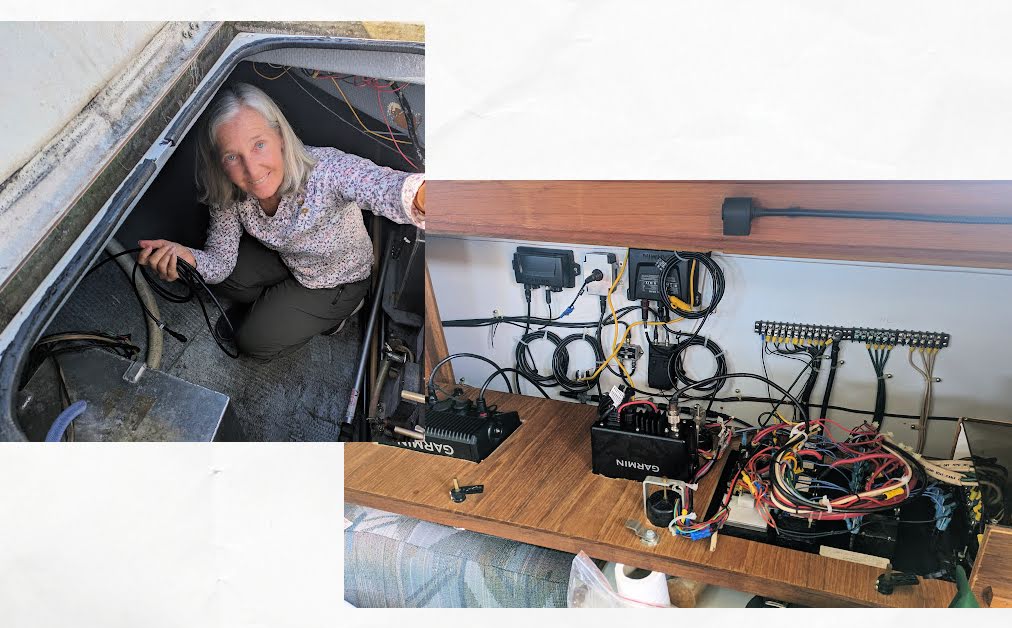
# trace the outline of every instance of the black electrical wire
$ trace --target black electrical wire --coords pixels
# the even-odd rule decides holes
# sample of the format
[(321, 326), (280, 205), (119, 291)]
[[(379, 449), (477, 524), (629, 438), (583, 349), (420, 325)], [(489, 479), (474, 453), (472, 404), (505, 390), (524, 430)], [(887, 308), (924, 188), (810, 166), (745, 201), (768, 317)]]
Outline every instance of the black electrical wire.
[[(515, 349), (515, 358), (517, 371), (526, 375), (532, 381), (536, 381), (544, 387), (554, 387), (559, 385), (554, 375), (544, 376), (539, 373), (536, 365), (533, 361), (533, 356), (528, 360), (528, 355), (532, 355), (528, 349), (528, 345), (535, 340), (543, 339), (549, 341), (557, 347), (561, 344), (562, 340), (557, 334), (546, 329), (536, 330), (522, 336)], [(563, 368), (568, 368), (568, 351), (564, 359)]]
[[(531, 290), (528, 286), (525, 286), (525, 296), (527, 311), (524, 327), (524, 336), (530, 333), (531, 307), (532, 307)], [(518, 375), (519, 373), (519, 363), (515, 361), (514, 366), (514, 386), (519, 394), (521, 391)]]
[[(235, 329), (217, 298), (194, 267), (190, 265), (184, 260), (176, 258), (176, 268), (180, 283), (186, 288), (181, 294), (167, 289), (154, 280), (143, 267), (135, 260), (132, 273), (128, 274), (121, 268), (129, 283), (145, 315), (150, 318), (163, 330), (181, 342), (188, 342), (186, 336), (166, 326), (164, 322), (149, 311), (141, 298), (137, 285), (137, 276), (138, 270), (154, 292), (166, 300), (175, 303), (185, 303), (195, 299), (200, 308), (212, 338), (221, 350), (231, 358), (238, 358), (238, 351), (229, 349), (217, 333), (214, 325), (211, 321), (204, 300), (196, 296), (199, 290), (208, 296), (220, 316), (224, 318), (234, 337)], [(86, 273), (85, 278), (105, 264), (120, 256), (140, 252), (142, 248), (132, 248), (113, 255), (109, 254)]]
[(801, 217), (834, 218), (925, 222), (942, 223), (967, 224), (1005, 225), (1012, 224), (1012, 216), (990, 216), (951, 214), (937, 214), (898, 212), (864, 211), (860, 210), (821, 210), (792, 207), (790, 208), (753, 208), (753, 218), (764, 216)]
[[(214, 306), (225, 320), (234, 338), (235, 329), (217, 298), (194, 267), (184, 260), (176, 259), (177, 273), (186, 290), (183, 294), (177, 294), (165, 288), (156, 282), (147, 272), (145, 268), (135, 263), (131, 284), (136, 288), (136, 274), (139, 269), (154, 291), (170, 302), (183, 303), (195, 299), (200, 308), (212, 338), (220, 349), (227, 355), (233, 359), (238, 358), (238, 350), (232, 350), (225, 346), (224, 341), (218, 334), (215, 328), (215, 324), (211, 322), (206, 306), (203, 300), (195, 295), (197, 286), (209, 297)], [(145, 312), (163, 328), (167, 330), (162, 322), (157, 319), (144, 307)], [(173, 335), (185, 343), (185, 338), (176, 332), (169, 331)]]
[[(446, 356), (434, 365), (428, 379), (428, 395), (435, 398), (435, 392), (436, 388), (435, 381), (435, 376), (437, 372), (444, 364), (449, 362), (456, 358), (465, 357), (481, 360), (489, 364), (498, 371), (502, 371), (502, 368), (492, 360), (484, 356), (470, 353), (457, 353)], [(504, 373), (500, 373), (507, 387), (507, 391), (512, 393), (513, 389), (508, 378)]]
[(799, 398), (805, 405), (806, 411), (811, 417), (811, 398), (820, 373), (822, 358), (827, 348), (824, 346), (810, 348), (811, 360), (811, 367), (808, 378)]
[(409, 101), (403, 93), (404, 89), (395, 89), (393, 90), (405, 116), (407, 130), (412, 143), (412, 147), (422, 166), (424, 166), (424, 148), (419, 139), (414, 118)]
[[(694, 252), (676, 252), (667, 259), (659, 276), (659, 289), (664, 292), (664, 297), (678, 297), (666, 293), (670, 274), (678, 268), (678, 262), (690, 263), (694, 261), (701, 265), (709, 272), (713, 287), (709, 303), (697, 310), (693, 309), (685, 310), (672, 303), (664, 303), (678, 315), (687, 319), (695, 319), (704, 318), (714, 311), (721, 300), (725, 290), (725, 277), (723, 271), (708, 254)], [(690, 300), (694, 300), (694, 295), (690, 295)]]
[(839, 361), (839, 355), (841, 343), (835, 340), (831, 345), (830, 356), (830, 362), (829, 373), (824, 392), (823, 397), (820, 414), (820, 418), (825, 418), (828, 413), (829, 405)]
[(724, 380), (736, 378), (747, 378), (763, 381), (785, 395), (798, 410), (806, 427), (807, 432), (810, 426), (808, 416), (803, 406), (800, 401), (779, 385), (767, 378), (756, 374), (748, 373), (732, 373), (700, 380), (695, 384), (686, 386), (676, 391), (669, 396), (669, 405), (673, 403), (677, 404), (677, 400), (682, 396), (685, 391), (704, 385), (712, 383), (711, 380)]
[(563, 338), (556, 347), (552, 357), (552, 367), (554, 377), (560, 387), (568, 391), (578, 393), (586, 392), (599, 383), (600, 375), (591, 379), (584, 380), (572, 379), (568, 376), (569, 358), (568, 345), (583, 340), (589, 343), (598, 365), (606, 359), (601, 343), (594, 337), (583, 334), (572, 334)]
[[(688, 375), (685, 369), (685, 354), (689, 348), (697, 346), (702, 347), (711, 352), (716, 363), (714, 373), (710, 377), (722, 377), (727, 374), (727, 365), (723, 349), (712, 340), (701, 336), (695, 335), (672, 346), (667, 366), (667, 373), (673, 389), (680, 385), (693, 385), (699, 382)], [(706, 391), (707, 394), (696, 397), (688, 395), (688, 398), (703, 399), (722, 388), (727, 380), (717, 379), (712, 384), (696, 387), (697, 390)]]
[[(772, 405), (772, 411), (761, 413), (757, 419), (761, 426), (765, 427), (768, 422), (764, 423), (762, 421), (762, 417), (768, 414), (771, 420), (776, 413), (779, 407), (783, 404), (787, 397), (782, 397), (781, 399)], [(791, 391), (798, 382), (813, 366), (813, 362), (808, 362), (799, 372), (795, 379), (793, 381), (788, 387), (788, 391)], [(797, 418), (795, 412), (795, 421)]]
[(884, 346), (878, 345), (873, 349), (870, 344), (867, 348), (877, 379), (876, 401), (873, 421), (877, 422), (881, 427), (881, 422), (885, 412), (886, 399), (885, 368), (886, 364), (891, 353), (891, 349)]
[(531, 325), (541, 325), (551, 327), (574, 328), (594, 328), (598, 326), (598, 321), (578, 322), (564, 322), (537, 317), (517, 316), (501, 316), (503, 317), (446, 320), (442, 323), (444, 328), (455, 327), (465, 328), (490, 326), (504, 323), (522, 327), (527, 323)]
[(488, 377), (482, 385), (478, 394), (478, 399), (484, 400), (486, 389), (496, 376), (500, 375), (506, 372), (512, 372), (516, 375), (524, 378), (538, 389), (546, 399), (551, 399), (550, 395), (547, 392), (540, 384), (532, 379), (526, 374), (516, 369), (508, 367), (503, 368), (499, 368)]
[[(739, 402), (760, 403), (775, 403), (779, 400), (769, 397), (742, 396), (736, 397), (724, 397), (716, 398), (714, 402), (721, 403), (735, 403)], [(875, 411), (864, 410), (834, 405), (829, 405), (828, 409), (862, 415), (873, 416)], [(883, 416), (887, 418), (912, 419), (920, 419), (919, 415), (913, 415), (893, 413), (886, 412)], [(930, 416), (929, 420), (956, 422), (962, 417), (942, 416)], [(965, 419), (973, 420), (972, 416)]]

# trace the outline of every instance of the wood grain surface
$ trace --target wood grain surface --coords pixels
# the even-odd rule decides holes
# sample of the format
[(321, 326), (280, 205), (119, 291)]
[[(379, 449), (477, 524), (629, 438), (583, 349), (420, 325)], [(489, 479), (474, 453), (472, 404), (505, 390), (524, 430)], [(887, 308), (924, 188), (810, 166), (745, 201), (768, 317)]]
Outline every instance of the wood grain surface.
[[(591, 474), (589, 428), (597, 416), (594, 407), (490, 391), (488, 401), (518, 412), (524, 424), (487, 459), (480, 464), (372, 443), (350, 443), (345, 446), (345, 501), (457, 527), (573, 553), (583, 550), (591, 556), (811, 606), (883, 606), (906, 607), (946, 606), (955, 594), (954, 584), (937, 580), (923, 581), (917, 586), (898, 588), (890, 597), (877, 593), (874, 585), (880, 569), (718, 534), (715, 551), (709, 552), (709, 541), (696, 542), (673, 537), (660, 529), (661, 539), (655, 548), (646, 547), (623, 525), (628, 518), (644, 521), (641, 483)], [(723, 460), (703, 480), (696, 498), (696, 511), (704, 514), (721, 472)], [(485, 492), (454, 505), (448, 491), (455, 477), (462, 484), (484, 484)]]
[(983, 543), (979, 550), (970, 579), (970, 586), (982, 606), (1008, 608), (1012, 607), (1012, 528), (1003, 526), (989, 526), (985, 531)]
[(432, 181), (428, 181), (431, 210), (427, 217), (427, 233), (524, 239), (553, 242), (797, 257), (1001, 268), (1012, 268), (1012, 225), (958, 225), (872, 220), (766, 217), (754, 221), (750, 237), (722, 236), (721, 206), (725, 197), (750, 196), (760, 207), (777, 208), (796, 206), (814, 209), (880, 210), (894, 212), (1012, 216), (1012, 182), (1006, 181), (845, 181), (841, 182), (627, 181)]
[[(435, 297), (427, 264), (425, 268), (425, 329), (423, 365), (423, 372), (426, 383), (435, 363), (448, 355), (448, 351), (443, 327), (439, 314), (438, 304)], [(454, 375), (451, 363), (441, 367), (435, 381), (447, 385), (454, 385)]]

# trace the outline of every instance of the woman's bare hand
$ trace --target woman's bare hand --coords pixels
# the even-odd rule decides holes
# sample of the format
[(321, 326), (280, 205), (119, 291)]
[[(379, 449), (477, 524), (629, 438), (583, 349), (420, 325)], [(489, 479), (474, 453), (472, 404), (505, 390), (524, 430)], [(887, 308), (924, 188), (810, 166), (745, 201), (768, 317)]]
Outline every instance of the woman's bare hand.
[(178, 277), (176, 265), (177, 259), (181, 258), (192, 266), (196, 267), (196, 261), (188, 248), (172, 241), (164, 240), (141, 240), (137, 243), (142, 249), (138, 259), (138, 263), (151, 268), (156, 271), (160, 278), (165, 281), (176, 281)]

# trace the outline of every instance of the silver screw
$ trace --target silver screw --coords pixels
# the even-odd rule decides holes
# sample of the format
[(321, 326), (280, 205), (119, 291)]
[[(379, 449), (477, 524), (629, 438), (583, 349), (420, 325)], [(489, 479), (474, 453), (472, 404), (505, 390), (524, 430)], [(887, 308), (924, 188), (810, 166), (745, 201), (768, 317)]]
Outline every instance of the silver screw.
[(735, 394), (740, 394), (741, 392), (742, 391), (738, 388), (737, 388), (734, 390)]
[(656, 531), (647, 529), (644, 533), (643, 537), (645, 541), (650, 542), (654, 542), (657, 536)]
[(845, 362), (844, 360), (839, 360), (838, 365), (838, 367), (844, 366)]
[(937, 383), (939, 383), (943, 381), (942, 378), (938, 377), (935, 377), (934, 380)]
[(885, 378), (889, 379), (893, 377), (893, 374), (889, 373), (886, 373), (885, 376)]

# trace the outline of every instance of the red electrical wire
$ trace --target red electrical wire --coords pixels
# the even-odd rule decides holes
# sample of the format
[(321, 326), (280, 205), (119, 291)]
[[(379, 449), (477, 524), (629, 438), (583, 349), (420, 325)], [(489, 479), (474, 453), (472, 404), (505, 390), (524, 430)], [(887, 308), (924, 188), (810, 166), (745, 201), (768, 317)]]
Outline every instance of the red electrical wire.
[[(376, 93), (379, 107), (383, 115), (383, 119), (392, 139), (394, 137), (394, 133), (390, 125), (385, 107), (383, 105), (382, 96), (380, 90), (376, 89)], [(405, 161), (413, 167), (417, 171), (421, 171), (404, 153), (400, 148), (399, 144), (393, 143), (399, 153)]]
[(633, 400), (622, 404), (617, 408), (617, 412), (621, 413), (624, 408), (634, 405), (648, 405), (655, 411), (659, 411), (658, 407), (652, 402), (648, 400)]

